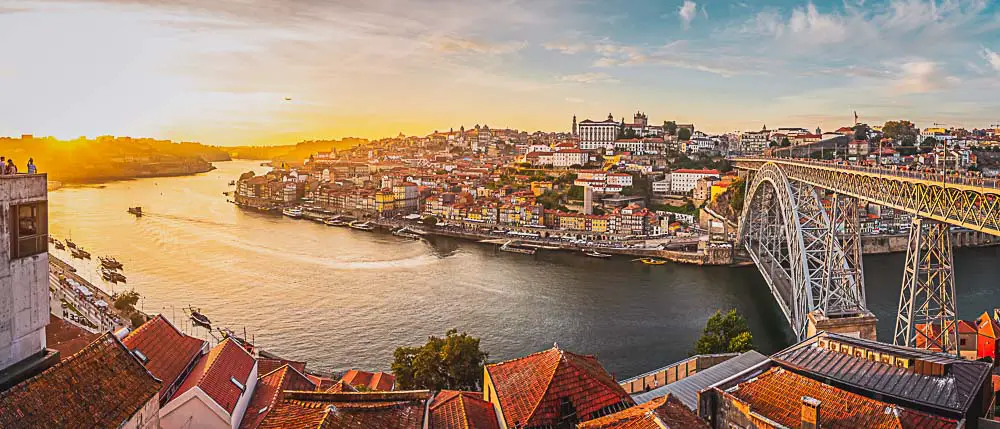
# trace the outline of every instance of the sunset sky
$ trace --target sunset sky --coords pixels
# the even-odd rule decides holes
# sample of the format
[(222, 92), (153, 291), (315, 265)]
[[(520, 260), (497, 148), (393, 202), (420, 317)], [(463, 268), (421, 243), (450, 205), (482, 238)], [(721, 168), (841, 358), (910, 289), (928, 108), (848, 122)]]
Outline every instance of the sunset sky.
[(851, 122), (854, 109), (869, 124), (905, 117), (925, 127), (937, 122), (952, 126), (983, 127), (1000, 122), (1000, 6), (989, 0), (796, 1), (544, 0), (251, 0), (229, 1), (195, 0), (0, 0), (0, 135), (31, 133), (65, 138), (106, 134), (160, 137), (224, 145), (292, 143), (304, 139), (420, 134), (478, 124), (527, 130), (569, 130), (572, 117), (601, 119), (611, 112), (617, 119), (643, 109), (654, 123), (672, 119), (715, 132), (783, 126), (835, 128)]

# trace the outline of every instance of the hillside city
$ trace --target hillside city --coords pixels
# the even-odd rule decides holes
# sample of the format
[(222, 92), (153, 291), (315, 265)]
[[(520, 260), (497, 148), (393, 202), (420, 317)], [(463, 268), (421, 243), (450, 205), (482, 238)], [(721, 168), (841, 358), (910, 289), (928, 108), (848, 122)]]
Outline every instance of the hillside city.
[[(955, 354), (918, 340), (916, 349), (878, 342), (873, 332), (819, 331), (769, 356), (755, 351), (745, 322), (734, 312), (711, 317), (692, 357), (621, 380), (606, 370), (598, 357), (558, 346), (497, 363), (478, 350), (480, 340), (454, 330), (422, 347), (397, 348), (391, 373), (363, 367), (336, 374), (314, 370), (293, 355), (278, 356), (232, 331), (216, 341), (194, 338), (164, 316), (136, 310), (137, 294), (107, 295), (80, 277), (48, 247), (64, 243), (48, 235), (47, 185), (44, 173), (0, 176), (0, 201), (12, 227), (2, 231), (0, 285), (14, 292), (0, 310), (0, 427), (237, 428), (767, 428), (998, 428), (996, 396), (1000, 375), (993, 365), (1000, 351), (1000, 309), (945, 328), (961, 339)], [(420, 136), (400, 136), (317, 151), (297, 161), (272, 159), (266, 174), (248, 172), (233, 180), (232, 202), (241, 208), (367, 230), (386, 229), (405, 237), (441, 235), (496, 243), (523, 252), (550, 249), (600, 251), (700, 264), (732, 265), (740, 258), (733, 245), (746, 180), (729, 167), (732, 156), (810, 159), (825, 163), (920, 171), (972, 180), (992, 180), (1000, 170), (991, 156), (1000, 142), (1000, 129), (919, 128), (907, 121), (891, 121), (879, 127), (856, 123), (831, 132), (788, 127), (714, 136), (669, 120), (654, 126), (638, 111), (631, 120), (575, 120), (568, 132), (528, 133), (479, 125)], [(906, 232), (909, 216), (867, 203), (858, 209), (864, 234), (889, 235)], [(939, 327), (925, 324), (915, 329), (926, 334)], [(191, 313), (193, 323), (209, 323), (205, 317)]]

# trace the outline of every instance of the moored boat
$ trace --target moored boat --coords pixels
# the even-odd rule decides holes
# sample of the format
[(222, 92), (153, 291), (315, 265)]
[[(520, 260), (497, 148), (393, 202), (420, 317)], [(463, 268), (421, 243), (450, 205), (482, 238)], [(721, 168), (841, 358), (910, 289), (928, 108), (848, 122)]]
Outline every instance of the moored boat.
[(119, 270), (123, 269), (123, 265), (114, 258), (112, 257), (99, 257), (102, 267), (107, 269), (114, 270)]
[(282, 214), (289, 217), (296, 218), (301, 218), (303, 215), (301, 208), (295, 207), (290, 207), (282, 210)]
[(139, 205), (135, 207), (129, 207), (127, 211), (131, 214), (135, 215), (137, 217), (141, 217), (143, 214), (142, 209)]
[(65, 245), (61, 242), (57, 240), (54, 243), (55, 248), (61, 250), (65, 250)]
[(598, 252), (593, 250), (588, 250), (590, 251), (585, 251), (584, 254), (589, 257), (599, 258), (604, 259), (611, 258), (612, 256), (611, 254), (607, 254)]
[(66, 239), (66, 246), (67, 246), (72, 249), (74, 249), (77, 247), (76, 244), (69, 239)]
[(338, 226), (338, 227), (347, 225), (347, 222), (343, 220), (340, 216), (335, 216), (324, 221), (324, 224), (330, 226)]
[(190, 319), (197, 325), (205, 327), (211, 329), (211, 323), (210, 319), (199, 311), (200, 310), (189, 306)]
[(642, 264), (651, 265), (663, 265), (667, 263), (667, 261), (661, 259), (651, 258), (642, 258), (635, 260), (638, 261), (644, 263)]
[(353, 221), (348, 224), (348, 226), (354, 229), (366, 231), (372, 231), (376, 228), (368, 222)]

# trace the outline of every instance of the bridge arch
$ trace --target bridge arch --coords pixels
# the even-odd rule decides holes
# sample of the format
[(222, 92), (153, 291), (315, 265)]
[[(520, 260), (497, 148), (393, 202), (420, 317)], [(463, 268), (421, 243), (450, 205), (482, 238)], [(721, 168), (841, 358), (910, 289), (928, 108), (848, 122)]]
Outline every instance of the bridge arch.
[(812, 276), (805, 252), (806, 242), (800, 220), (799, 208), (795, 203), (798, 199), (797, 191), (782, 170), (773, 164), (767, 163), (754, 173), (746, 192), (745, 204), (742, 211), (738, 237), (764, 278), (783, 313), (798, 337), (804, 337), (806, 328), (806, 316), (812, 307), (815, 300), (808, 279)]

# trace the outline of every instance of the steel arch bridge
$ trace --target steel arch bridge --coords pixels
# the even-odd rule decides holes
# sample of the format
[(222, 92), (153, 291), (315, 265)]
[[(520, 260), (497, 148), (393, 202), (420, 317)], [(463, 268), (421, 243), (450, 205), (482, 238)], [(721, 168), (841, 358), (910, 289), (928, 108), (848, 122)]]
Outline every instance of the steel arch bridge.
[[(763, 275), (794, 331), (801, 339), (805, 332), (804, 313), (817, 312), (832, 316), (854, 312), (868, 313), (865, 298), (857, 212), (858, 201), (869, 202), (908, 213), (913, 217), (894, 338), (896, 345), (925, 348), (948, 352), (957, 352), (955, 293), (949, 226), (957, 226), (1000, 236), (1000, 185), (999, 181), (801, 160), (755, 157), (731, 158), (736, 169), (749, 173), (747, 192), (740, 224), (739, 239)], [(832, 193), (828, 210), (821, 205), (820, 193)]]
[(855, 240), (857, 227), (856, 204), (847, 198), (834, 198), (829, 211), (824, 208), (817, 190), (813, 185), (790, 179), (781, 168), (773, 164), (763, 164), (757, 168), (754, 178), (749, 185), (740, 223), (739, 238), (765, 279), (781, 310), (798, 338), (805, 338), (807, 331), (807, 314), (818, 311), (827, 316), (857, 315), (867, 313), (864, 291), (859, 239)]

